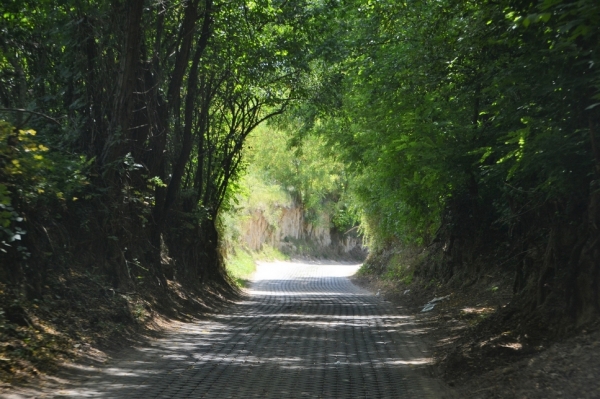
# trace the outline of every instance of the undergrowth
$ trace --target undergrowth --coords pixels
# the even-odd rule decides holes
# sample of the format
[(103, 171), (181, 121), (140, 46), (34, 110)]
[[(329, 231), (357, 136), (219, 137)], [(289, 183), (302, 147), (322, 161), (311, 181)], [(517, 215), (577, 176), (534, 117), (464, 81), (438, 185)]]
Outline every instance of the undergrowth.
[(416, 271), (423, 261), (422, 256), (417, 249), (404, 247), (404, 248), (393, 247), (389, 249), (377, 251), (370, 254), (361, 268), (358, 273), (359, 276), (377, 276), (383, 280), (393, 283), (402, 283), (406, 285), (413, 283)]
[(256, 261), (263, 261), (290, 260), (289, 256), (284, 254), (276, 248), (265, 244), (260, 251), (251, 251), (240, 246), (237, 246), (230, 250), (226, 260), (226, 270), (239, 287), (245, 287), (248, 281), (256, 269)]
[(257, 261), (275, 261), (279, 260), (281, 261), (290, 260), (290, 256), (284, 253), (278, 249), (274, 247), (267, 244), (263, 244), (261, 250), (253, 253), (253, 258)]
[(246, 285), (246, 282), (254, 272), (256, 268), (256, 265), (253, 257), (248, 251), (238, 248), (229, 255), (226, 260), (226, 269), (238, 286), (242, 287)]

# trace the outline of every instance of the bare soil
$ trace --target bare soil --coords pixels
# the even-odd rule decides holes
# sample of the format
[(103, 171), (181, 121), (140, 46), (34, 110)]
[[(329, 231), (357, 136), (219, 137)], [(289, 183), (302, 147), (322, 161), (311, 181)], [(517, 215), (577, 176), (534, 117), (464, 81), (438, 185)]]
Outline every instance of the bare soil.
[[(397, 307), (414, 315), (422, 325), (423, 334), (433, 350), (435, 358), (432, 373), (443, 378), (448, 385), (455, 387), (461, 397), (488, 399), (493, 398), (600, 398), (600, 328), (598, 324), (577, 330), (569, 337), (551, 340), (545, 327), (534, 320), (524, 320), (514, 316), (516, 305), (511, 304), (510, 276), (498, 274), (489, 274), (466, 286), (451, 288), (414, 282), (408, 285), (398, 282), (393, 283), (376, 276), (355, 277), (356, 283), (375, 291), (379, 290), (386, 300), (393, 302)], [(450, 296), (436, 303), (435, 307), (426, 313), (421, 310), (431, 299)]]
[(5, 388), (39, 382), (58, 374), (67, 364), (98, 364), (104, 362), (114, 354), (134, 345), (143, 345), (151, 338), (159, 335), (168, 326), (177, 321), (189, 321), (199, 316), (217, 311), (230, 302), (222, 290), (207, 286), (201, 291), (184, 287), (175, 281), (167, 280), (168, 287), (141, 284), (126, 293), (112, 288), (102, 277), (74, 269), (50, 275), (42, 297), (31, 300), (0, 283), (0, 393)]

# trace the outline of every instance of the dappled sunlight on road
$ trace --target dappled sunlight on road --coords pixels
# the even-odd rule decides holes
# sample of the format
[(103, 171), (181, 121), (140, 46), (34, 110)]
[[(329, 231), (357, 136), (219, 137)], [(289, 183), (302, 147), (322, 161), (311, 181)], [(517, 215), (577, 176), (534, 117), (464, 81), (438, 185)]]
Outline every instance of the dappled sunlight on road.
[(317, 398), (440, 398), (440, 387), (419, 370), (432, 361), (420, 340), (420, 328), (411, 317), (399, 314), (395, 308), (381, 298), (353, 285), (348, 278), (358, 270), (359, 265), (334, 265), (279, 262), (260, 265), (246, 299), (222, 314), (215, 315), (204, 321), (184, 324), (161, 339), (153, 341), (150, 347), (132, 350), (101, 368), (82, 368), (77, 372), (79, 383), (53, 393), (54, 397), (135, 398), (300, 398), (304, 397)]

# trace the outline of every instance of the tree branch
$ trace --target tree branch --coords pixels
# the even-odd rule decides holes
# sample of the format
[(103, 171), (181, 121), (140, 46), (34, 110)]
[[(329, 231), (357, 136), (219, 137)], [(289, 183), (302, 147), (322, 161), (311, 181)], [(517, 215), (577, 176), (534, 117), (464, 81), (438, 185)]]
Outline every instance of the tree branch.
[(0, 108), (0, 112), (14, 112), (27, 113), (42, 117), (60, 126), (62, 126), (60, 122), (57, 120), (49, 116), (39, 112), (24, 109), (10, 108)]

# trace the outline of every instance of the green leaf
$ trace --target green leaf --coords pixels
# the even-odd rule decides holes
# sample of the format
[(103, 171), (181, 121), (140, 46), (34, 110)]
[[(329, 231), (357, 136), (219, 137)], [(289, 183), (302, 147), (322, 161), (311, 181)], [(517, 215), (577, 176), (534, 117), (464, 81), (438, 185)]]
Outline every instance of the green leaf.
[(596, 103), (594, 104), (593, 104), (585, 108), (585, 110), (590, 110), (600, 105), (600, 103)]

